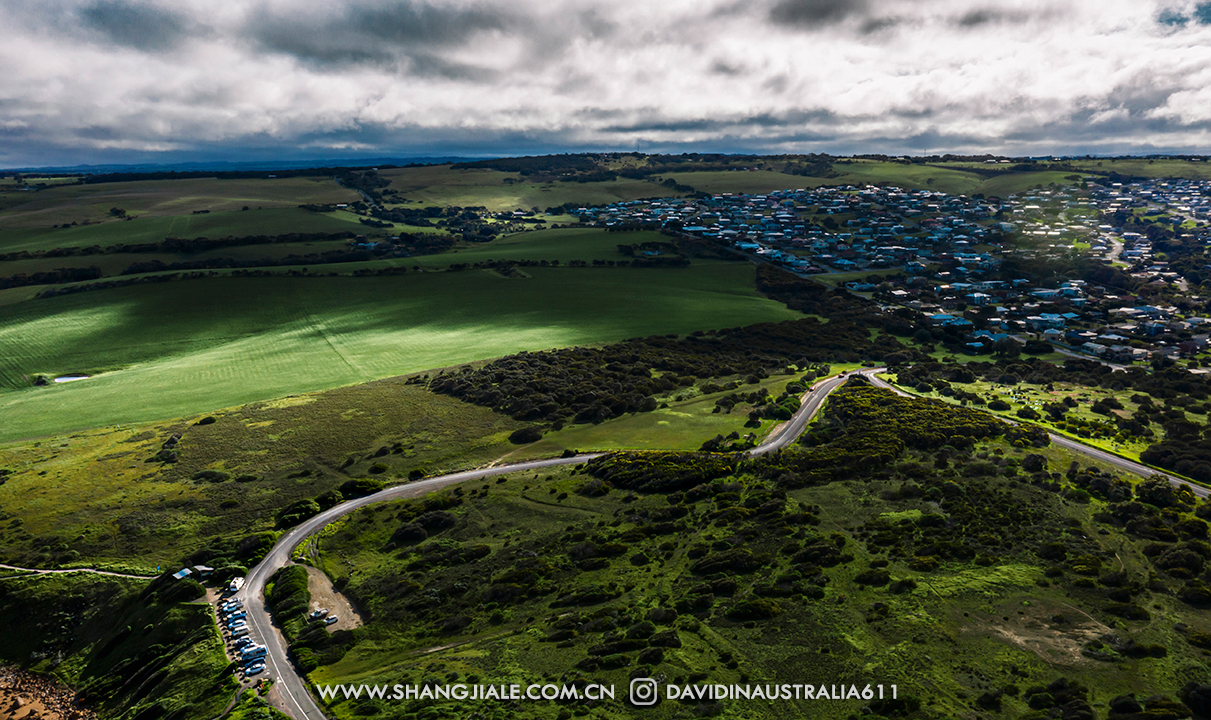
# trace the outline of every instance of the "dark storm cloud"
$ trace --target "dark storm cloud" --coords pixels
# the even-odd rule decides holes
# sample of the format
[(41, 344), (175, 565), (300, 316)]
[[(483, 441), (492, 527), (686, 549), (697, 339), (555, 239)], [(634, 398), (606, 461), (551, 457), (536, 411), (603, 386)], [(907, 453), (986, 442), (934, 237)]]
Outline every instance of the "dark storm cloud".
[(661, 109), (649, 108), (644, 113), (649, 118), (630, 122), (619, 122), (600, 128), (607, 133), (638, 134), (660, 132), (699, 132), (726, 133), (745, 128), (780, 129), (839, 124), (849, 119), (839, 117), (827, 110), (800, 110), (774, 113), (770, 112), (749, 114), (728, 118), (673, 119), (660, 118)]
[[(0, 163), (32, 164), (39, 157), (183, 156), (192, 153), (371, 154), (484, 154), (614, 148), (658, 150), (920, 152), (922, 145), (934, 150), (1049, 152), (1113, 146), (1206, 148), (1211, 118), (1211, 0), (834, 0), (663, 0), (657, 4), (611, 0), (117, 0), (0, 0), (0, 139)], [(1164, 25), (1167, 11), (1185, 24)]]
[(1029, 11), (1018, 8), (999, 8), (990, 6), (971, 9), (956, 16), (953, 21), (957, 27), (965, 29), (979, 28), (983, 26), (994, 25), (1022, 24), (1041, 21), (1045, 22), (1054, 20), (1064, 13), (1063, 7), (1053, 7), (1039, 8)]
[(508, 31), (517, 25), (517, 18), (512, 11), (491, 10), (480, 7), (463, 8), (438, 6), (410, 0), (397, 0), (387, 4), (350, 4), (334, 15), (302, 12), (283, 13), (275, 9), (261, 8), (247, 24), (246, 31), (262, 49), (289, 54), (309, 63), (334, 64), (389, 63), (411, 58), (418, 73), (455, 78), (476, 76), (474, 70), (436, 62), (432, 55), (423, 51), (469, 43), (477, 34), (488, 31)]
[(83, 7), (79, 13), (79, 21), (82, 27), (95, 33), (111, 43), (147, 51), (159, 51), (171, 49), (188, 36), (191, 23), (177, 13), (151, 5), (115, 0), (102, 0)]
[(868, 0), (779, 0), (769, 11), (770, 20), (779, 24), (785, 24), (810, 28), (834, 24), (853, 16), (865, 15), (868, 8)]

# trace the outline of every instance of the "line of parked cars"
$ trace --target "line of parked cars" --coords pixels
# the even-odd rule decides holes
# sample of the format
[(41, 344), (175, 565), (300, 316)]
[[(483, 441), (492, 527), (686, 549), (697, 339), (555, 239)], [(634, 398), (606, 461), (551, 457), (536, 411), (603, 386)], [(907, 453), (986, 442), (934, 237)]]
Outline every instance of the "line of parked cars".
[(265, 671), (266, 647), (255, 643), (248, 635), (249, 633), (243, 601), (236, 598), (229, 598), (220, 602), (216, 610), (221, 626), (227, 630), (229, 640), (240, 664), (242, 674), (246, 677), (252, 677)]

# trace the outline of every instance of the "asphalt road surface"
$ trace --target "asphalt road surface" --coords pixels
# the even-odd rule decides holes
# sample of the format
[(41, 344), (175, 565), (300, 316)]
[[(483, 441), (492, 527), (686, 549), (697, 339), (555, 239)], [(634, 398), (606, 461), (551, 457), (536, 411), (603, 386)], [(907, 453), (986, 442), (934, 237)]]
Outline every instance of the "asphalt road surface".
[[(1145, 478), (1151, 475), (1161, 475), (1175, 486), (1187, 485), (1196, 496), (1205, 498), (1211, 493), (1211, 489), (1196, 484), (1142, 464), (1084, 444), (1070, 438), (1052, 433), (1048, 433), (1052, 443), (1066, 449), (1109, 464), (1125, 472), (1135, 474)], [(890, 389), (906, 397), (913, 396), (894, 387), (870, 373), (868, 376), (877, 387)]]
[[(327, 717), (318, 706), (304, 678), (298, 674), (288, 659), (285, 639), (272, 623), (264, 601), (264, 588), (267, 581), (277, 570), (289, 563), (291, 554), (307, 538), (335, 520), (357, 509), (377, 503), (418, 497), (454, 484), (492, 476), (585, 462), (601, 455), (596, 453), (483, 468), (428, 479), (385, 489), (377, 493), (342, 503), (300, 524), (284, 535), (260, 563), (249, 571), (244, 586), (236, 595), (244, 600), (250, 634), (256, 641), (267, 646), (266, 674), (276, 679), (287, 714), (296, 720), (320, 720)], [(769, 435), (763, 443), (747, 452), (748, 456), (758, 456), (784, 448), (795, 440), (818, 411), (829, 394), (841, 386), (854, 374), (862, 374), (876, 386), (890, 389), (902, 395), (910, 396), (878, 378), (877, 374), (887, 369), (879, 367), (841, 375), (817, 383), (805, 394), (799, 410), (785, 423)], [(1160, 473), (1176, 485), (1189, 483), (1148, 467), (1052, 433), (1051, 441), (1060, 446), (1110, 464), (1126, 472), (1144, 476)], [(1208, 489), (1191, 485), (1197, 495), (1207, 497)]]
[[(388, 488), (374, 494), (339, 504), (300, 524), (284, 535), (260, 563), (249, 571), (243, 586), (235, 596), (244, 600), (250, 635), (257, 642), (266, 646), (266, 675), (275, 678), (285, 706), (284, 711), (296, 720), (320, 720), (326, 717), (310, 692), (307, 681), (297, 673), (287, 656), (287, 642), (272, 622), (265, 606), (264, 589), (267, 581), (277, 570), (288, 564), (294, 549), (310, 536), (337, 519), (357, 509), (376, 503), (418, 497), (457, 483), (491, 476), (585, 462), (601, 455), (597, 453), (519, 463), (466, 471)], [(827, 396), (847, 380), (848, 374), (818, 382), (805, 396), (798, 411), (785, 423), (768, 436), (764, 443), (746, 452), (752, 457), (782, 449), (795, 440), (822, 405)], [(886, 368), (873, 368), (861, 372), (870, 376)]]

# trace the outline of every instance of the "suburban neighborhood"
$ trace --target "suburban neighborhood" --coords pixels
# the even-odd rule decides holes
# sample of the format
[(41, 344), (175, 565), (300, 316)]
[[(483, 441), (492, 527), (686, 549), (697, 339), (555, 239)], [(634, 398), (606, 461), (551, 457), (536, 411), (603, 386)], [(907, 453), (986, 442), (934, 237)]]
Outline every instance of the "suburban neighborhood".
[[(1205, 363), (1211, 325), (1196, 281), (1210, 266), (1203, 254), (1211, 240), (1211, 182), (1173, 179), (1122, 183), (1073, 175), (1073, 185), (1041, 187), (1004, 197), (967, 196), (883, 186), (848, 186), (780, 191), (756, 195), (724, 193), (698, 199), (669, 198), (576, 209), (580, 222), (609, 229), (655, 228), (721, 242), (756, 259), (877, 299), (888, 312), (903, 309), (921, 314), (928, 327), (939, 330), (938, 340), (969, 354), (995, 353), (1001, 340), (1000, 352), (1014, 352), (1013, 343), (1044, 352), (1058, 351), (1097, 358), (1114, 364), (1195, 358), (1195, 368)], [(1159, 237), (1184, 251), (1178, 259), (1153, 247)], [(1068, 263), (1070, 277), (1055, 275), (1055, 265)]]

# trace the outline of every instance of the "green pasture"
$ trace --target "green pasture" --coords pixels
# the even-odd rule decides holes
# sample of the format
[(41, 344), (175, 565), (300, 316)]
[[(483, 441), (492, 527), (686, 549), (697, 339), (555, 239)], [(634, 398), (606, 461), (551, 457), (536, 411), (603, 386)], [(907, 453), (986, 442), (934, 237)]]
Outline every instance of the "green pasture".
[[(790, 382), (800, 381), (801, 374), (772, 376), (752, 385), (743, 385), (735, 390), (704, 395), (696, 388), (684, 388), (661, 400), (665, 406), (648, 413), (635, 413), (593, 425), (573, 425), (558, 431), (548, 432), (541, 441), (527, 447), (527, 451), (537, 455), (558, 453), (567, 448), (583, 451), (619, 449), (636, 450), (699, 450), (704, 442), (720, 435), (736, 432), (743, 436), (751, 433), (758, 442), (782, 423), (764, 418), (756, 428), (746, 426), (751, 405), (744, 403), (736, 405), (730, 413), (713, 412), (716, 401), (731, 393), (746, 395), (762, 388), (775, 397), (779, 396)], [(860, 364), (834, 363), (831, 367), (832, 374), (858, 369)]]
[(990, 178), (982, 182), (977, 191), (988, 196), (1004, 196), (1010, 194), (1023, 192), (1038, 185), (1046, 186), (1052, 183), (1059, 185), (1071, 185), (1075, 182), (1067, 178), (1075, 173), (1070, 172), (1045, 171), (1025, 173), (1011, 173)]
[[(1151, 423), (1150, 428), (1156, 437), (1150, 438), (1124, 437), (1114, 434), (1099, 435), (1076, 431), (1067, 427), (1067, 419), (1114, 423), (1118, 416), (1129, 417), (1139, 409), (1139, 405), (1130, 399), (1139, 391), (1088, 387), (1066, 383), (1053, 383), (1050, 390), (1043, 386), (1021, 383), (1012, 386), (983, 380), (971, 383), (955, 384), (955, 387), (977, 394), (989, 401), (999, 398), (1012, 406), (1008, 411), (995, 411), (981, 406), (982, 411), (1018, 422), (1017, 410), (1027, 406), (1039, 413), (1040, 418), (1031, 422), (1053, 432), (1069, 436), (1083, 443), (1139, 462), (1140, 453), (1155, 443), (1163, 441), (1165, 434), (1161, 423)], [(1065, 420), (1057, 423), (1042, 409), (1044, 404), (1062, 402), (1065, 397), (1072, 397), (1078, 404), (1067, 411)], [(1092, 403), (1104, 399), (1115, 399), (1123, 405), (1123, 409), (1110, 416), (1096, 414), (1091, 410)], [(930, 398), (957, 404), (955, 398), (942, 395), (935, 390), (923, 394), (913, 388), (903, 388), (916, 396)], [(1188, 419), (1197, 422), (1198, 416), (1187, 415)], [(1067, 358), (1055, 353), (1057, 362)], [(1050, 361), (1048, 354), (1036, 357)]]
[[(523, 425), (498, 413), (411, 385), (400, 377), (214, 411), (215, 423), (198, 425), (196, 416), (156, 423), (113, 427), (0, 446), (0, 466), (14, 472), (0, 488), (0, 512), (21, 522), (0, 528), (0, 562), (26, 567), (67, 566), (99, 567), (113, 571), (150, 574), (205, 546), (216, 537), (273, 531), (276, 512), (292, 503), (326, 493), (352, 477), (371, 477), (394, 484), (416, 469), (432, 475), (478, 466), (511, 454), (533, 457), (507, 440), (510, 433)], [(148, 462), (174, 432), (181, 435), (175, 463)], [(227, 474), (220, 480), (195, 479), (196, 473), (209, 470)], [(379, 456), (377, 449), (393, 445), (398, 451)], [(386, 463), (387, 472), (370, 472), (375, 463)]]
[(770, 170), (738, 170), (734, 171), (694, 171), (663, 174), (661, 177), (673, 178), (677, 183), (688, 185), (699, 191), (715, 194), (720, 193), (762, 194), (778, 190), (790, 190), (835, 184), (836, 180), (813, 177), (798, 176)]
[(1194, 179), (1211, 179), (1211, 165), (1205, 162), (1161, 158), (1157, 159), (1107, 158), (1101, 158), (1090, 160), (1078, 160), (1070, 163), (1092, 172), (1107, 173), (1116, 172), (1122, 175), (1150, 177), (1168, 177)]
[(428, 268), (442, 268), (454, 263), (472, 263), (497, 260), (559, 260), (562, 264), (572, 260), (612, 260), (629, 262), (632, 258), (619, 254), (618, 245), (625, 244), (629, 245), (647, 242), (670, 242), (670, 238), (655, 231), (610, 232), (597, 228), (561, 228), (529, 231), (502, 236), (488, 243), (467, 245), (446, 253), (408, 258), (406, 263)]
[[(678, 195), (669, 188), (647, 180), (620, 179), (607, 182), (584, 183), (566, 182), (532, 183), (519, 174), (480, 169), (452, 170), (448, 165), (382, 171), (379, 175), (392, 181), (391, 188), (398, 190), (407, 200), (430, 205), (481, 206), (493, 211), (537, 208), (541, 209), (573, 202), (587, 205), (598, 205), (627, 200)], [(514, 181), (506, 184), (506, 177)]]
[(847, 162), (834, 164), (834, 170), (840, 173), (841, 177), (831, 180), (829, 184), (849, 184), (885, 182), (901, 187), (934, 190), (957, 194), (972, 194), (984, 178), (975, 174), (956, 169), (928, 165), (908, 164), (867, 160), (854, 160)]
[(110, 208), (118, 207), (133, 215), (190, 215), (197, 210), (223, 211), (240, 209), (245, 206), (255, 209), (264, 207), (291, 208), (307, 203), (333, 203), (352, 202), (360, 199), (356, 192), (339, 186), (331, 177), (297, 177), (276, 179), (244, 179), (234, 180), (210, 178), (69, 185), (35, 192), (13, 192), (0, 195), (0, 229), (29, 228), (45, 228), (66, 222), (95, 222), (111, 218)]
[[(0, 336), (0, 413), (5, 418), (0, 437), (6, 440), (109, 424), (150, 421), (305, 391), (317, 390), (528, 350), (617, 340), (656, 333), (679, 333), (795, 318), (799, 315), (755, 293), (752, 266), (717, 264), (675, 269), (528, 268), (523, 278), (505, 279), (492, 272), (420, 273), (389, 277), (231, 278), (161, 283), (85, 293), (7, 306)], [(53, 376), (78, 372), (97, 375), (84, 381), (32, 388), (33, 374)]]
[[(96, 266), (107, 276), (119, 275), (134, 263), (159, 261), (166, 264), (223, 258), (230, 258), (240, 261), (265, 261), (269, 266), (291, 255), (308, 255), (349, 249), (347, 240), (296, 243), (280, 243), (240, 246), (215, 249), (193, 254), (173, 253), (111, 253), (65, 257), (40, 257), (4, 262), (0, 262), (0, 277), (24, 273), (44, 272), (66, 267), (85, 267)], [(318, 270), (329, 266), (313, 265), (312, 270)], [(42, 285), (35, 290), (43, 290)]]
[[(94, 246), (108, 247), (121, 244), (150, 243), (160, 242), (169, 237), (191, 239), (201, 237), (221, 238), (230, 236), (277, 235), (292, 233), (324, 233), (347, 232), (363, 233), (368, 230), (352, 216), (338, 217), (334, 214), (316, 213), (293, 207), (244, 211), (237, 210), (196, 215), (191, 214), (160, 217), (143, 216), (127, 221), (114, 220), (67, 228), (34, 228), (0, 229), (0, 253)], [(60, 258), (63, 265), (74, 264), (89, 260), (86, 256)], [(7, 213), (0, 213), (0, 219), (6, 218)]]

